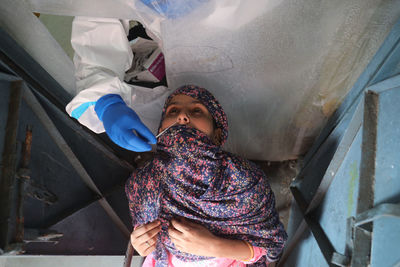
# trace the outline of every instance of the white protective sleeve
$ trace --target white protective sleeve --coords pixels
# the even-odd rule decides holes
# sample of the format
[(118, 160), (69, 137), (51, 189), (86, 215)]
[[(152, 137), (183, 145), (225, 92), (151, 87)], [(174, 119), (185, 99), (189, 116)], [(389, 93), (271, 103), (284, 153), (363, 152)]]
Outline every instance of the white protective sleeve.
[(154, 134), (157, 129), (162, 107), (165, 99), (169, 92), (166, 87), (160, 86), (152, 89), (130, 85), (123, 81), (125, 71), (131, 67), (133, 56), (127, 37), (128, 31), (128, 20), (123, 21), (116, 19), (106, 18), (75, 17), (72, 27), (71, 43), (75, 51), (74, 59), (77, 94), (70, 103), (66, 106), (66, 110), (69, 115), (96, 133), (100, 133), (105, 131), (102, 123), (98, 118), (94, 110), (95, 103), (101, 97), (107, 94), (117, 94), (121, 96), (127, 105), (134, 109), (144, 123)]

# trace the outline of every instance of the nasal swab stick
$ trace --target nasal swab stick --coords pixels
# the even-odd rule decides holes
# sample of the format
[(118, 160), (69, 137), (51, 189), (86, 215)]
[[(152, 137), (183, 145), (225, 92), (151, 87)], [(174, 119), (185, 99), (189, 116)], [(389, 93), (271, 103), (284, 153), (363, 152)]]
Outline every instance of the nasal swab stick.
[(157, 138), (163, 134), (170, 128), (178, 123), (179, 122), (176, 122), (174, 123), (165, 129), (156, 136), (156, 138)]

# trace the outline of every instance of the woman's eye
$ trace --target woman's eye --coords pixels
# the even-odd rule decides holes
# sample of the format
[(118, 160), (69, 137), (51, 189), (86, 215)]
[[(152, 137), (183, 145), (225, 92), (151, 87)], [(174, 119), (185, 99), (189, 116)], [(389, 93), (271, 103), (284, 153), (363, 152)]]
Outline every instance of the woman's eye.
[(193, 112), (198, 114), (204, 112), (199, 108), (195, 108), (194, 110), (193, 108)]
[(178, 109), (176, 108), (171, 108), (168, 112), (168, 114), (174, 114), (178, 112)]

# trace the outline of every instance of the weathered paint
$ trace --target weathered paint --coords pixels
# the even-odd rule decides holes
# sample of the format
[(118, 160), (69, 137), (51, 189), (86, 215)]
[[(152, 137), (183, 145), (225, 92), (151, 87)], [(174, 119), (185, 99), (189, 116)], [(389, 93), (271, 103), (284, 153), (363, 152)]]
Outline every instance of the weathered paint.
[(350, 217), (354, 208), (354, 191), (358, 181), (359, 176), (358, 165), (357, 161), (356, 161), (351, 165), (350, 170), (350, 174), (349, 189), (347, 207), (348, 207), (347, 216)]

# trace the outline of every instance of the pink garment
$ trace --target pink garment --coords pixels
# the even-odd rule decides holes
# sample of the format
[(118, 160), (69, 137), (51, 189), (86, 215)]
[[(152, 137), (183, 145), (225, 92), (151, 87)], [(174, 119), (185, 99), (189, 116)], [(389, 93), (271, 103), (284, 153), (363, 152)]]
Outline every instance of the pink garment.
[[(253, 246), (254, 252), (254, 257), (249, 261), (240, 261), (232, 259), (226, 258), (215, 258), (210, 260), (206, 260), (195, 262), (185, 262), (180, 260), (175, 256), (168, 252), (168, 267), (205, 267), (203, 266), (212, 267), (245, 267), (246, 264), (250, 264), (258, 261), (262, 256), (266, 254), (266, 250), (263, 248)], [(147, 256), (142, 266), (143, 267), (154, 267), (156, 262), (156, 261), (152, 252), (149, 256)]]

